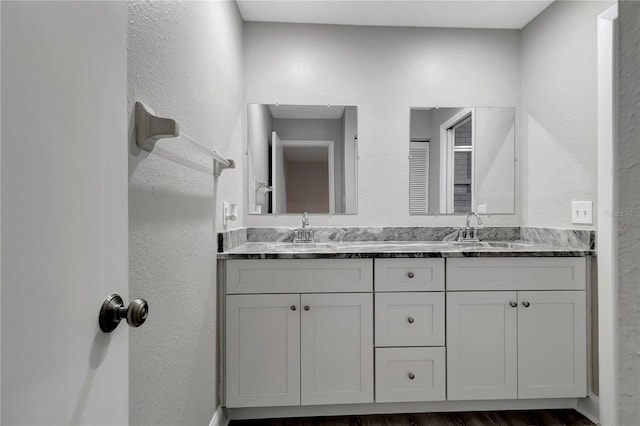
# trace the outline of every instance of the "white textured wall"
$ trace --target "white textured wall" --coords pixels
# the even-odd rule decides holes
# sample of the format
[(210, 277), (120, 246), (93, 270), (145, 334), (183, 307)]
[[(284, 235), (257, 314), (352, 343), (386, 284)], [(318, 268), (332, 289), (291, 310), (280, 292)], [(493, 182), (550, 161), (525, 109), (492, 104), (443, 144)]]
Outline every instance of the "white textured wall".
[(619, 6), (619, 84), (618, 101), (619, 161), (617, 169), (619, 190), (618, 200), (618, 208), (620, 215), (618, 219), (618, 232), (619, 324), (619, 371), (620, 425), (633, 426), (640, 424), (640, 192), (638, 188), (640, 181), (640, 2), (632, 1), (620, 1)]
[[(408, 192), (409, 112), (411, 107), (428, 106), (520, 106), (520, 32), (512, 30), (473, 30), (250, 23), (244, 25), (245, 103), (315, 104), (358, 105), (358, 214), (343, 216), (311, 215), (311, 226), (400, 226), (461, 225), (461, 217), (438, 217), (410, 216), (408, 212)], [(298, 226), (300, 215), (286, 216), (247, 216), (244, 222), (250, 226)], [(495, 225), (518, 225), (518, 214), (507, 216), (491, 216), (484, 223)]]
[[(611, 1), (556, 1), (522, 30), (522, 105), (519, 124), (516, 128), (522, 142), (522, 226), (575, 227), (594, 228), (594, 226), (572, 225), (570, 205), (572, 200), (591, 200), (596, 202), (597, 190), (596, 126), (597, 100), (596, 79), (597, 15), (615, 3)], [(594, 208), (594, 225), (596, 220)]]
[[(220, 213), (222, 200), (238, 203), (244, 209), (244, 191), (240, 191), (243, 173), (242, 169), (224, 171), (219, 180), (217, 202), (214, 206), (214, 185), (210, 162), (181, 138), (159, 140), (154, 153), (140, 152), (132, 142), (129, 159), (130, 296), (147, 298), (150, 308), (149, 318), (143, 328), (130, 332), (130, 424), (169, 425), (207, 425), (217, 407), (216, 376), (216, 308), (214, 215), (217, 211), (216, 228), (221, 229)], [(205, 147), (237, 160), (240, 168), (244, 164), (241, 153), (242, 81), (242, 24), (235, 2), (136, 2), (128, 2), (128, 106), (130, 115), (135, 100), (142, 100), (154, 108), (158, 114), (176, 119), (184, 132), (194, 137)]]

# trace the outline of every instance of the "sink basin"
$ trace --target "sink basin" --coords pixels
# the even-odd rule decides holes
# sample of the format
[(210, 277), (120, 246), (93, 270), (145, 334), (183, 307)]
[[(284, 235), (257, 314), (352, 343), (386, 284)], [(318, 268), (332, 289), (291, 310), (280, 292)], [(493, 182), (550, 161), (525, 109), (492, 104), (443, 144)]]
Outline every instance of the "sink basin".
[(531, 247), (535, 244), (531, 243), (521, 242), (505, 242), (489, 241), (467, 242), (456, 242), (456, 247), (474, 249), (474, 248), (479, 249), (522, 249)]
[(271, 250), (279, 250), (302, 251), (325, 250), (335, 248), (335, 245), (330, 243), (275, 243), (267, 246), (267, 248)]

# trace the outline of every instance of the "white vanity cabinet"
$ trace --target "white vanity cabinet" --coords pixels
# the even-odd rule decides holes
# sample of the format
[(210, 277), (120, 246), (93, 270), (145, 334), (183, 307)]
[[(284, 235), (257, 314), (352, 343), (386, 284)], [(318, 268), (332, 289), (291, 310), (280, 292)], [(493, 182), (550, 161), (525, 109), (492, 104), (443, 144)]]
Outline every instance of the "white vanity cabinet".
[(584, 397), (587, 391), (586, 296), (586, 267), (585, 258), (473, 258), (469, 259), (448, 259), (447, 269), (447, 399), (453, 400), (514, 399)]
[(225, 389), (226, 406), (230, 408), (250, 407), (361, 403), (373, 402), (373, 334), (372, 259), (347, 259), (279, 260), (230, 260), (226, 262)]

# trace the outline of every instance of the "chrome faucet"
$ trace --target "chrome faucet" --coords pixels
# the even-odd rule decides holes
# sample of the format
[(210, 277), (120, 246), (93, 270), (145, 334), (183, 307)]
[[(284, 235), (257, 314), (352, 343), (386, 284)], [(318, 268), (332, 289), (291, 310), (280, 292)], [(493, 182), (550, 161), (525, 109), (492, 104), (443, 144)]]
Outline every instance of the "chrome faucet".
[(461, 227), (458, 231), (458, 237), (457, 241), (461, 242), (464, 241), (479, 241), (477, 234), (477, 230), (470, 225), (471, 218), (475, 217), (477, 221), (477, 225), (482, 225), (482, 221), (479, 215), (474, 212), (470, 212), (466, 218), (466, 227)]
[(302, 218), (302, 227), (294, 230), (294, 236), (293, 243), (309, 243), (314, 242), (314, 232), (312, 229), (308, 228), (309, 224), (309, 220), (308, 213), (304, 211)]

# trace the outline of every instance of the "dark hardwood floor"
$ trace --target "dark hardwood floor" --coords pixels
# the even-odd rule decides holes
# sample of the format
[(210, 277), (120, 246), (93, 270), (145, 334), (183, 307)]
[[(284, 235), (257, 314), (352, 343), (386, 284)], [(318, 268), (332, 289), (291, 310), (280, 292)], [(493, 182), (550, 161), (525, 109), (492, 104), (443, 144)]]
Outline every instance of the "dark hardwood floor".
[(529, 411), (518, 411), (443, 413), (429, 413), (407, 414), (348, 416), (302, 418), (247, 420), (236, 420), (230, 422), (230, 426), (370, 426), (424, 426), (428, 425), (441, 426), (482, 426), (486, 425), (533, 426), (580, 426), (595, 425), (590, 420), (573, 410), (533, 410)]

